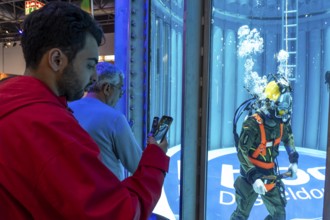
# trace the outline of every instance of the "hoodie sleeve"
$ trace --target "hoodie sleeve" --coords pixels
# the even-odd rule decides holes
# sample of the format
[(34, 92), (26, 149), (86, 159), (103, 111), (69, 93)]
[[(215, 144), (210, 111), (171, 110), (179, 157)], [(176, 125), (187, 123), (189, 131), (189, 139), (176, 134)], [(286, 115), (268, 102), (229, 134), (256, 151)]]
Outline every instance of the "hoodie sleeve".
[(91, 138), (76, 122), (73, 118), (67, 117), (63, 117), (60, 121), (57, 116), (56, 123), (51, 119), (47, 125), (43, 124), (39, 126), (35, 124), (39, 133), (43, 134), (38, 141), (38, 145), (47, 146), (48, 152), (46, 155), (50, 155), (43, 165), (37, 180), (36, 194), (40, 197), (40, 201), (43, 205), (43, 209), (55, 216), (59, 216), (59, 219), (147, 219), (155, 206), (160, 196), (162, 187), (164, 180), (164, 172), (167, 172), (169, 164), (169, 159), (163, 151), (156, 145), (148, 145), (143, 154), (141, 160), (135, 173), (130, 177), (121, 182), (107, 169), (99, 159), (99, 154), (98, 147)]

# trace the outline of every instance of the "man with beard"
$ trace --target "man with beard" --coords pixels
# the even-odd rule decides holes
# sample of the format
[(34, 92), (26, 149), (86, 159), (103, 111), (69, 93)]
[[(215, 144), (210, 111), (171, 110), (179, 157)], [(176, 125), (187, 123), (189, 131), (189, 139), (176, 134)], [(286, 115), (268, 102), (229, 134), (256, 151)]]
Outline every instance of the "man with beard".
[(164, 177), (169, 165), (169, 159), (166, 155), (167, 141), (157, 145), (154, 139), (150, 138), (137, 169), (133, 176), (121, 182), (103, 164), (99, 158), (99, 150), (97, 145), (83, 128), (81, 128), (67, 107), (67, 101), (72, 101), (82, 97), (86, 89), (96, 78), (95, 67), (98, 61), (98, 48), (103, 38), (103, 33), (101, 29), (90, 15), (79, 8), (69, 3), (55, 1), (47, 4), (42, 8), (31, 13), (25, 20), (23, 26), (22, 45), (26, 66), (24, 76), (13, 77), (0, 82), (0, 213), (1, 219), (141, 219), (147, 219), (154, 207), (160, 196)]

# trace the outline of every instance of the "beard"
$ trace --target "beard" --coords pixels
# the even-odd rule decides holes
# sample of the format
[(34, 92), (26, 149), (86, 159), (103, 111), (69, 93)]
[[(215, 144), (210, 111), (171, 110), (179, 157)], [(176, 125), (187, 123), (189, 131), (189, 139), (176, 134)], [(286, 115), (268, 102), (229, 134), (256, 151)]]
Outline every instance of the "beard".
[(84, 88), (87, 86), (83, 86), (79, 77), (79, 75), (75, 70), (72, 65), (73, 64), (69, 64), (63, 71), (62, 75), (61, 76), (58, 80), (58, 84), (59, 92), (60, 96), (65, 96), (67, 100), (68, 101), (72, 101), (77, 100), (83, 97), (84, 93)]

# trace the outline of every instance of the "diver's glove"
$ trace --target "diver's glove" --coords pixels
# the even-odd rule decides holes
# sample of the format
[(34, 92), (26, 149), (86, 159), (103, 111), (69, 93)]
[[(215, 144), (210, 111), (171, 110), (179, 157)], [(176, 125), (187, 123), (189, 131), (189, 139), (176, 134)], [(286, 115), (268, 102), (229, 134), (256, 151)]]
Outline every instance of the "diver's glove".
[(297, 163), (290, 163), (288, 170), (291, 171), (292, 175), (291, 173), (291, 177), (296, 177), (296, 174), (298, 170), (298, 166)]
[(252, 185), (254, 190), (257, 194), (266, 195), (264, 194), (268, 191), (267, 190), (262, 180), (261, 179), (257, 179)]

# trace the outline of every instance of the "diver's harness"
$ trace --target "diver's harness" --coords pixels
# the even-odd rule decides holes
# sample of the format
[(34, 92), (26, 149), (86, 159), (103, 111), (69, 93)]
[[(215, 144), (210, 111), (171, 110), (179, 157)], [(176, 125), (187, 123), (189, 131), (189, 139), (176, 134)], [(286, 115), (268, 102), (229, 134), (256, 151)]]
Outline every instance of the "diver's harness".
[[(254, 114), (253, 113), (252, 118), (253, 116), (259, 125), (260, 132), (261, 136), (261, 140), (259, 145), (256, 149), (251, 156), (248, 157), (252, 164), (253, 164), (258, 167), (265, 169), (270, 169), (274, 168), (275, 172), (277, 170), (277, 161), (273, 162), (273, 159), (269, 162), (265, 162), (258, 160), (257, 159), (259, 155), (264, 156), (266, 156), (267, 147), (267, 143), (266, 136), (263, 120), (258, 114)], [(269, 191), (273, 189), (278, 182), (279, 185), (280, 181), (279, 180), (283, 178), (283, 174), (281, 174), (277, 175), (263, 176), (262, 179), (264, 182), (267, 191)], [(271, 143), (271, 147), (273, 147), (280, 144), (283, 133), (283, 123), (280, 123), (280, 136), (277, 138), (272, 142)]]
[[(274, 168), (274, 163), (273, 161), (269, 162), (263, 162), (257, 159), (260, 153), (263, 156), (267, 155), (266, 154), (267, 148), (266, 150), (267, 144), (266, 135), (264, 126), (263, 121), (263, 119), (257, 114), (253, 114), (252, 116), (254, 117), (257, 122), (258, 122), (261, 136), (261, 142), (257, 148), (249, 158), (249, 159), (251, 162), (253, 164), (258, 167), (260, 167), (264, 169), (270, 169)], [(272, 142), (271, 141), (272, 147), (277, 145), (280, 144), (283, 132), (283, 123), (281, 123), (280, 126), (280, 136)]]
[[(258, 156), (260, 154), (264, 156), (266, 155), (266, 151), (267, 143), (265, 131), (263, 121), (259, 115), (255, 113), (255, 109), (257, 109), (259, 105), (256, 98), (250, 98), (242, 103), (236, 110), (234, 115), (233, 126), (233, 132), (236, 150), (238, 150), (239, 138), (237, 131), (237, 123), (239, 119), (244, 112), (244, 111), (248, 111), (248, 116), (252, 116), (258, 122), (261, 136), (261, 142), (258, 147), (253, 154), (249, 159), (254, 166), (260, 167), (266, 169), (274, 169), (275, 175), (264, 176), (261, 178), (263, 181), (267, 190), (268, 191), (272, 190), (277, 184), (281, 192), (281, 196), (285, 195), (284, 194), (284, 187), (281, 183), (281, 179), (289, 177), (292, 177), (292, 172), (290, 171), (280, 174), (277, 160), (269, 163), (263, 162), (256, 159)], [(283, 122), (280, 125), (280, 137), (274, 140), (273, 146), (280, 144), (283, 133)]]

